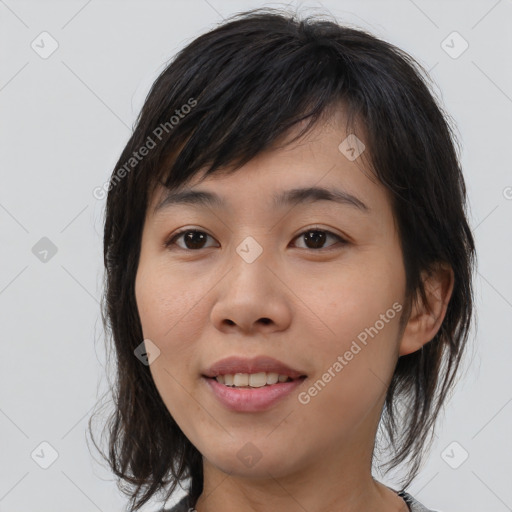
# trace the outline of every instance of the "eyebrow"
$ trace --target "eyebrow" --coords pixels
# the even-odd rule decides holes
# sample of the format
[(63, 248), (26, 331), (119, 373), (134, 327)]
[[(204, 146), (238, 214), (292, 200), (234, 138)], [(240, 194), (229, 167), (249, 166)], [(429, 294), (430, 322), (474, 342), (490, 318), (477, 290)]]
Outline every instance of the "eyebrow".
[[(369, 213), (371, 209), (360, 199), (346, 191), (340, 189), (319, 187), (313, 186), (314, 187), (297, 188), (291, 189), (274, 195), (273, 200), (274, 207), (278, 208), (286, 206), (293, 206), (302, 203), (313, 203), (319, 201), (330, 201), (354, 207), (365, 213)], [(224, 200), (218, 195), (212, 192), (197, 190), (185, 190), (183, 191), (168, 191), (162, 201), (155, 206), (154, 210), (154, 214), (173, 205), (196, 205), (217, 208), (222, 208), (225, 204)]]

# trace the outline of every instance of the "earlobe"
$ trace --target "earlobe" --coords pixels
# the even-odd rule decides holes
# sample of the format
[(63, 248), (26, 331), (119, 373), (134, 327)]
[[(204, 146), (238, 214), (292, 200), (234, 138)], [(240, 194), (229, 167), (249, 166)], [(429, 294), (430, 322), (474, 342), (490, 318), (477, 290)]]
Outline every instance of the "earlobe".
[(399, 356), (407, 355), (416, 351), (434, 338), (442, 325), (453, 290), (454, 284), (454, 276), (453, 269), (448, 264), (442, 263), (438, 263), (428, 274), (425, 270), (422, 274), (427, 302), (425, 304), (420, 295), (417, 296), (411, 307), (411, 313), (406, 326), (404, 330), (399, 349)]

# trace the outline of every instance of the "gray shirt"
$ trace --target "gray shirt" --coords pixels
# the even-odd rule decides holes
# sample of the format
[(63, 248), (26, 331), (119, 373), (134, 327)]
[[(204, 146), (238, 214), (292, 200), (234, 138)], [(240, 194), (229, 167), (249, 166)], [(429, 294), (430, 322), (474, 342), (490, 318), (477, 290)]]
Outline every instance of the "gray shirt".
[[(428, 509), (416, 500), (410, 495), (404, 491), (399, 491), (397, 494), (405, 501), (409, 508), (409, 512), (435, 512), (435, 511)], [(160, 511), (162, 512), (188, 512), (191, 508), (190, 512), (194, 512), (194, 508), (189, 504), (188, 500), (188, 496), (184, 496), (174, 507)]]

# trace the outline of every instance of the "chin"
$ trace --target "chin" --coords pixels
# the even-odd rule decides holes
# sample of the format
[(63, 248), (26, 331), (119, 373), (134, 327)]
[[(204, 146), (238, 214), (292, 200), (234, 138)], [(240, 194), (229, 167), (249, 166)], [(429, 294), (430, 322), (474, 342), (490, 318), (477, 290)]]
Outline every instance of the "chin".
[(268, 479), (270, 476), (275, 477), (279, 477), (287, 475), (293, 467), (297, 468), (297, 464), (290, 458), (290, 450), (282, 446), (285, 449), (277, 450), (274, 446), (259, 447), (262, 443), (248, 441), (233, 444), (237, 445), (230, 448), (226, 447), (223, 451), (217, 450), (208, 450), (208, 453), (203, 452), (204, 456), (208, 463), (225, 473), (234, 476), (259, 479)]

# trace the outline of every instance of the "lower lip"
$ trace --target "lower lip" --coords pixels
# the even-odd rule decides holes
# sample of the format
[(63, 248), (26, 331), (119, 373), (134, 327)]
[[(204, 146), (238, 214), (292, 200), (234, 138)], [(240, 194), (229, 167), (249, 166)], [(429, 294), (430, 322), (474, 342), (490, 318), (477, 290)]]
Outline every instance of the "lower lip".
[(287, 396), (299, 386), (301, 385), (305, 378), (298, 379), (288, 382), (272, 384), (257, 388), (241, 388), (229, 387), (219, 382), (215, 379), (203, 377), (207, 382), (210, 388), (221, 403), (230, 410), (242, 412), (257, 412), (265, 410), (280, 400)]

